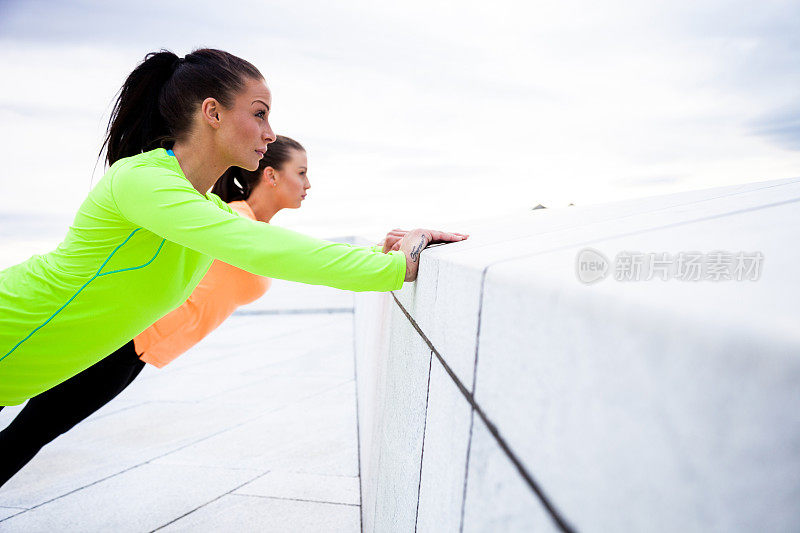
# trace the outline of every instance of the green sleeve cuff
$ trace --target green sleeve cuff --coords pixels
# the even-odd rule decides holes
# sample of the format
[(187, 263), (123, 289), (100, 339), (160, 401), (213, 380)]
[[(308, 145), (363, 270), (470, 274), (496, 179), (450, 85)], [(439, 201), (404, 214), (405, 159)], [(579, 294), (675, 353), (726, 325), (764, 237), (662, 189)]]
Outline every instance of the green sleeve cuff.
[(406, 258), (404, 253), (400, 251), (391, 251), (386, 254), (393, 257), (394, 264), (396, 265), (396, 275), (394, 288), (390, 290), (398, 290), (402, 288), (405, 280), (406, 270)]

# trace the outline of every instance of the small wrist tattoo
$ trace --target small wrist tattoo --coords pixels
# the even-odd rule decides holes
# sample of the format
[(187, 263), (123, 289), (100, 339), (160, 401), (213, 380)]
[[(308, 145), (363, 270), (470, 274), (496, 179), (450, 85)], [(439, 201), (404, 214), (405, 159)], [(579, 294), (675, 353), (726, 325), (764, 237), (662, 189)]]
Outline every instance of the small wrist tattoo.
[(427, 242), (426, 237), (422, 236), (420, 242), (414, 247), (410, 253), (411, 258), (413, 262), (417, 262), (420, 254), (422, 250), (425, 246)]

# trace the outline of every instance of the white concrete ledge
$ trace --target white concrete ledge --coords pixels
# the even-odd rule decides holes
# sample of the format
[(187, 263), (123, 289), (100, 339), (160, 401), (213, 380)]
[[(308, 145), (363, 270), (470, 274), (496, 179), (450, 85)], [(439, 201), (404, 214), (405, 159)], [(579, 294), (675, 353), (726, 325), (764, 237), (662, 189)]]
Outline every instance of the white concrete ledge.
[[(800, 179), (789, 179), (583, 207), (533, 211), (505, 219), (475, 222), (451, 229), (472, 234), (468, 242), (432, 247), (422, 254), (419, 280), (392, 294), (357, 294), (355, 316), (363, 531), (523, 531), (532, 530), (627, 531), (790, 531), (800, 527), (800, 279)], [(758, 280), (616, 280), (629, 272), (620, 254), (670, 253), (673, 267), (680, 252), (699, 252), (707, 263), (701, 279), (730, 257), (708, 255), (718, 251), (761, 255)], [(606, 278), (589, 285), (578, 280), (576, 258), (587, 247), (605, 256), (610, 270)]]

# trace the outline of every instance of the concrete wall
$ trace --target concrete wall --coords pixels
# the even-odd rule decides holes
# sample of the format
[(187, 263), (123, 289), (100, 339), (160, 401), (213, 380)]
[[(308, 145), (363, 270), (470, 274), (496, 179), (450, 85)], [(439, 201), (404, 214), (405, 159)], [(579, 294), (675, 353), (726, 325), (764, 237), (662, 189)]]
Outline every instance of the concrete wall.
[[(365, 293), (356, 295), (355, 329), (363, 530), (368, 531), (798, 531), (800, 518), (800, 178), (736, 186), (592, 206), (542, 210), (447, 228), (472, 234), (467, 242), (430, 247), (422, 253), (419, 280), (394, 293)], [(763, 254), (759, 280), (687, 281), (676, 280), (617, 281), (613, 262), (620, 252), (709, 252), (720, 251)], [(609, 277), (591, 284), (581, 283), (576, 274), (576, 256), (588, 246), (612, 261)]]

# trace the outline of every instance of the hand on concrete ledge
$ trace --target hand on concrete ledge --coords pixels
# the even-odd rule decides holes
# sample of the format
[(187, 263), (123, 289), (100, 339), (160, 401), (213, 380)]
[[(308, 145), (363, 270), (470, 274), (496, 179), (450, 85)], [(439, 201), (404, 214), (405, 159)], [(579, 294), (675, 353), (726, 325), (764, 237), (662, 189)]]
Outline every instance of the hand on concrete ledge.
[(406, 258), (406, 272), (405, 281), (415, 281), (418, 273), (420, 255), (422, 250), (432, 243), (451, 242), (459, 242), (468, 238), (468, 235), (457, 233), (451, 233), (433, 230), (421, 229), (415, 229), (405, 234), (400, 241), (396, 243), (397, 248), (405, 254)]

